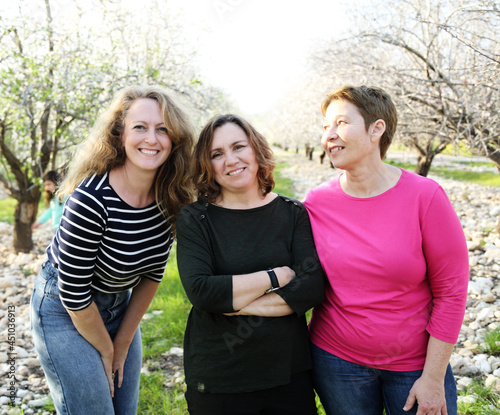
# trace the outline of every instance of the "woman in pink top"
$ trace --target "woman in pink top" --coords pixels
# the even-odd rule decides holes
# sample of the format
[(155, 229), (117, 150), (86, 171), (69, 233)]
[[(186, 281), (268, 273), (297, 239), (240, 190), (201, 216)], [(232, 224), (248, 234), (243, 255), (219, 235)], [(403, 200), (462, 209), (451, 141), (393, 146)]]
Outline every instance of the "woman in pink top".
[(378, 88), (344, 86), (327, 95), (321, 106), (325, 118), (322, 145), (334, 166), (345, 171), (339, 177), (309, 192), (304, 202), (309, 213), (318, 254), (329, 282), (324, 302), (314, 310), (310, 325), (310, 335), (313, 346), (315, 386), (328, 415), (381, 415), (384, 407), (387, 414), (457, 414), (455, 383), (449, 361), (462, 324), (465, 308), (469, 273), (467, 248), (461, 224), (444, 190), (434, 181), (382, 162), (397, 127), (397, 111), (389, 95)]

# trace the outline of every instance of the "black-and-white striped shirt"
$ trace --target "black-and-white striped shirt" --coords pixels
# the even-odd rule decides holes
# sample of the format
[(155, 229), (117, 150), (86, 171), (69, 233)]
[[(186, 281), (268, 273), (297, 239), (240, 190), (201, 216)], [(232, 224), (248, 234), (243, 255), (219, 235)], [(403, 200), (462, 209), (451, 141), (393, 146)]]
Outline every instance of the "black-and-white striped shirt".
[(59, 290), (62, 303), (68, 310), (81, 310), (92, 303), (91, 291), (95, 290), (107, 293), (121, 292), (137, 286), (143, 276), (160, 283), (173, 241), (171, 230), (155, 202), (144, 208), (134, 208), (123, 201), (109, 185), (109, 175), (99, 176), (95, 175), (81, 183), (66, 202), (58, 232), (47, 250), (49, 259), (59, 270)]

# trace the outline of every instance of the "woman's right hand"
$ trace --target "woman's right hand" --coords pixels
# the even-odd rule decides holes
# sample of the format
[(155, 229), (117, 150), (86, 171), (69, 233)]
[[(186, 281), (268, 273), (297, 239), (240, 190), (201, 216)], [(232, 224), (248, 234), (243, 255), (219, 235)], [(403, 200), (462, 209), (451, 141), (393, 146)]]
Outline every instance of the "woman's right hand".
[(114, 347), (110, 336), (104, 324), (96, 303), (93, 300), (90, 305), (84, 309), (75, 311), (67, 310), (77, 330), (100, 354), (105, 373), (110, 387), (111, 396), (114, 396), (114, 385), (112, 373), (112, 368), (114, 352)]
[(274, 270), (278, 279), (279, 285), (281, 287), (283, 287), (287, 285), (294, 277), (295, 279), (295, 273), (290, 267), (286, 266), (281, 266), (283, 267), (278, 267), (274, 268)]
[(102, 362), (111, 392), (111, 397), (114, 397), (114, 375), (112, 369), (113, 359), (113, 355), (104, 357), (106, 356), (101, 355), (101, 358)]

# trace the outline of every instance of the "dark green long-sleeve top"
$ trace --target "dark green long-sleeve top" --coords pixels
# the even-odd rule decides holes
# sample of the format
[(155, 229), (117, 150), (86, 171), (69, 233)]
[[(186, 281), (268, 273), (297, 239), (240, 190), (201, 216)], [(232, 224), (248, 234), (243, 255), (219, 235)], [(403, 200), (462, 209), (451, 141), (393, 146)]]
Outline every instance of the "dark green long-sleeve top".
[[(177, 220), (177, 257), (180, 276), (187, 295), (193, 305), (187, 323), (184, 342), (184, 364), (187, 385), (201, 392), (220, 393), (235, 393), (262, 390), (289, 383), (292, 374), (311, 369), (311, 362), (305, 312), (322, 301), (324, 294), (324, 275), (316, 253), (307, 212), (300, 202), (280, 195), (267, 205), (253, 209), (237, 210), (218, 207), (201, 200), (182, 209)], [(247, 274), (280, 266), (288, 266), (296, 272), (296, 278), (277, 292), (295, 312), (285, 317), (228, 316), (221, 314), (233, 312), (232, 301), (232, 275)]]

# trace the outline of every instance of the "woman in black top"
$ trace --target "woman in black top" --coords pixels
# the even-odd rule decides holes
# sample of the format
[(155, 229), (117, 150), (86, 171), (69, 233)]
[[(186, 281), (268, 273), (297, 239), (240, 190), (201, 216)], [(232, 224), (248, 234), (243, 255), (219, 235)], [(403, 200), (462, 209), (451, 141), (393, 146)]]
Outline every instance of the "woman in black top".
[(274, 163), (271, 151), (264, 137), (242, 118), (234, 115), (220, 115), (211, 119), (201, 133), (195, 150), (196, 162), (195, 180), (199, 200), (181, 210), (177, 223), (178, 248), (177, 252), (180, 277), (193, 307), (189, 316), (184, 341), (188, 409), (192, 415), (207, 414), (316, 414), (315, 400), (309, 373), (311, 366), (305, 312), (322, 301), (324, 279), (314, 246), (307, 212), (300, 202), (271, 192), (274, 186), (272, 174)]

